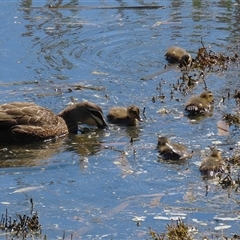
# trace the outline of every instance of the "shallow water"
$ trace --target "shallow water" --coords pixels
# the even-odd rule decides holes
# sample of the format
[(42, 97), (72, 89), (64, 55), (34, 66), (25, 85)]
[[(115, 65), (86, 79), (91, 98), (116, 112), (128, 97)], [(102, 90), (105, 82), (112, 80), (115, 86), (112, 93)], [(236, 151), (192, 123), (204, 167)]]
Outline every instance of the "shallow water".
[[(218, 136), (217, 122), (222, 118), (223, 113), (236, 113), (239, 107), (233, 98), (234, 91), (239, 88), (239, 60), (231, 64), (226, 71), (205, 72), (204, 77), (208, 88), (214, 92), (215, 100), (213, 115), (196, 121), (191, 121), (183, 114), (184, 105), (189, 97), (204, 90), (205, 86), (204, 81), (200, 81), (191, 88), (186, 90), (187, 96), (180, 91), (170, 92), (183, 74), (177, 66), (167, 67), (164, 55), (167, 48), (172, 45), (178, 45), (187, 49), (194, 57), (203, 42), (205, 46), (215, 52), (231, 56), (235, 53), (239, 55), (240, 29), (239, 25), (240, 7), (236, 1), (222, 1), (213, 3), (204, 1), (162, 1), (158, 8), (122, 8), (130, 6), (151, 6), (156, 4), (151, 1), (96, 1), (92, 2), (70, 1), (59, 1), (61, 8), (48, 8), (50, 4), (55, 6), (58, 1), (25, 1), (1, 1), (0, 7), (5, 10), (0, 13), (1, 25), (0, 32), (1, 66), (0, 81), (1, 103), (16, 101), (33, 101), (58, 113), (74, 98), (79, 101), (86, 100), (92, 101), (101, 106), (105, 115), (111, 106), (126, 106), (132, 104), (138, 105), (141, 109), (146, 108), (144, 121), (137, 126), (129, 128), (110, 125), (109, 130), (100, 131), (96, 130), (51, 142), (32, 144), (25, 146), (2, 146), (0, 168), (0, 184), (2, 192), (0, 199), (0, 212), (4, 213), (7, 207), (10, 213), (30, 214), (30, 198), (34, 200), (34, 210), (37, 211), (44, 235), (49, 239), (62, 238), (64, 229), (68, 240), (73, 233), (73, 239), (144, 239), (149, 238), (149, 226), (162, 233), (172, 217), (184, 217), (184, 222), (198, 229), (195, 238), (200, 240), (202, 236), (216, 238), (222, 235), (231, 236), (239, 233), (239, 193), (231, 189), (224, 189), (214, 180), (204, 180), (200, 174), (198, 168), (204, 150), (208, 151), (208, 145), (215, 145), (224, 151), (224, 156), (228, 157), (232, 155), (231, 147), (235, 148), (239, 138), (239, 127), (231, 127), (228, 136)], [(156, 150), (157, 133), (168, 136), (172, 141), (181, 142), (194, 152), (193, 157), (179, 164), (160, 161)], [(221, 231), (214, 229), (222, 224), (230, 227)], [(169, 114), (159, 114), (159, 109), (168, 108)], [(236, 178), (240, 169), (233, 167), (233, 174)], [(211, 187), (206, 197), (206, 185)], [(226, 98), (229, 91), (230, 99)], [(225, 102), (220, 101), (226, 96)]]

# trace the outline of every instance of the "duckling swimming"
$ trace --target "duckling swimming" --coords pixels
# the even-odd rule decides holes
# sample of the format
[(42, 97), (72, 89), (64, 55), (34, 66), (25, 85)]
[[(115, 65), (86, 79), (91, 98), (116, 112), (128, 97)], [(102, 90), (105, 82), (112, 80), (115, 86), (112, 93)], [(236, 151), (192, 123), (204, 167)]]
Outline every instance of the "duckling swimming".
[(212, 108), (212, 103), (213, 105), (214, 101), (213, 95), (211, 91), (204, 91), (198, 96), (194, 96), (190, 98), (185, 107), (185, 110), (190, 114), (188, 115), (204, 114), (209, 113)]
[(222, 172), (224, 169), (225, 164), (222, 158), (222, 156), (220, 150), (215, 149), (211, 152), (210, 156), (206, 157), (203, 159), (201, 164), (199, 168), (199, 169), (201, 173), (206, 175), (210, 177), (213, 177), (215, 173)]
[(157, 147), (162, 158), (166, 160), (182, 160), (191, 157), (191, 156), (188, 152), (186, 147), (183, 145), (175, 143), (171, 143), (169, 139), (166, 137), (158, 136), (158, 142)]
[(136, 126), (138, 122), (142, 122), (142, 120), (140, 116), (140, 111), (138, 107), (134, 105), (131, 105), (126, 108), (122, 107), (115, 107), (110, 109), (108, 114), (107, 117), (107, 118), (110, 123), (123, 125), (130, 126)]
[(186, 66), (190, 64), (191, 64), (192, 60), (191, 55), (188, 53), (182, 48), (175, 46), (171, 46), (173, 47), (168, 48), (166, 54), (165, 53), (166, 60), (170, 63), (180, 63)]
[(56, 115), (49, 109), (39, 106), (34, 103), (22, 102), (14, 102), (0, 105), (0, 143), (15, 143), (30, 142), (40, 140), (44, 140), (63, 136), (69, 133), (78, 133), (78, 123), (92, 125), (102, 129), (107, 127), (101, 108), (95, 104), (90, 102), (83, 102), (77, 103), (67, 108), (57, 115)]

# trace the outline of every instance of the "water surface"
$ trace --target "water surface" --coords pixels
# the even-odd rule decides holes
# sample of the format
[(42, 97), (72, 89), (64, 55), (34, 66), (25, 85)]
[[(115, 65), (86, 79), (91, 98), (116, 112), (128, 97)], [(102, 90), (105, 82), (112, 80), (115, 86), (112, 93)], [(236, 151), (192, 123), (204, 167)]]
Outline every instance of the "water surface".
[[(73, 239), (149, 239), (149, 226), (161, 233), (172, 218), (183, 217), (186, 223), (197, 228), (196, 238), (221, 236), (222, 232), (214, 229), (222, 224), (231, 226), (223, 231), (224, 235), (231, 236), (235, 233), (239, 235), (239, 193), (231, 189), (223, 189), (216, 180), (208, 181), (203, 179), (198, 169), (204, 150), (209, 151), (208, 145), (215, 145), (224, 151), (224, 156), (229, 157), (239, 140), (239, 127), (231, 127), (228, 136), (218, 136), (217, 123), (225, 112), (234, 113), (240, 109), (233, 97), (234, 91), (239, 88), (239, 61), (229, 65), (226, 71), (204, 72), (207, 87), (214, 92), (215, 102), (213, 115), (195, 122), (190, 121), (184, 114), (184, 105), (189, 97), (204, 90), (205, 86), (203, 80), (187, 90), (187, 96), (180, 91), (171, 91), (182, 75), (180, 69), (176, 66), (165, 69), (166, 62), (164, 56), (166, 49), (172, 45), (178, 45), (186, 49), (195, 57), (202, 41), (206, 47), (226, 55), (240, 54), (239, 3), (234, 1), (221, 1), (213, 3), (204, 1), (162, 1), (158, 7), (150, 8), (146, 6), (157, 6), (155, 1), (96, 1), (92, 2), (72, 1), (26, 1), (1, 1), (0, 7), (5, 10), (0, 13), (1, 25), (0, 32), (1, 66), (0, 81), (1, 103), (16, 101), (33, 101), (58, 113), (73, 99), (80, 101), (87, 100), (97, 103), (106, 115), (109, 108), (116, 105), (125, 106), (137, 104), (141, 109), (146, 108), (144, 121), (135, 127), (110, 126), (109, 130), (100, 131), (96, 130), (51, 142), (32, 144), (25, 146), (2, 146), (0, 167), (0, 184), (1, 188), (0, 209), (3, 214), (8, 207), (9, 213), (29, 214), (31, 197), (34, 202), (34, 208), (38, 213), (43, 232), (50, 239), (62, 238), (64, 229), (68, 238), (73, 233)], [(168, 136), (171, 140), (185, 144), (194, 154), (192, 158), (180, 164), (173, 164), (159, 160), (156, 148), (157, 140), (157, 133)], [(159, 114), (158, 110), (166, 107), (170, 114)], [(149, 80), (142, 80), (147, 76), (160, 72)], [(232, 170), (236, 178), (239, 169), (235, 166)], [(227, 97), (228, 91), (231, 97), (222, 102), (222, 97)], [(206, 197), (206, 185), (211, 187)], [(134, 8), (128, 6), (142, 6)]]

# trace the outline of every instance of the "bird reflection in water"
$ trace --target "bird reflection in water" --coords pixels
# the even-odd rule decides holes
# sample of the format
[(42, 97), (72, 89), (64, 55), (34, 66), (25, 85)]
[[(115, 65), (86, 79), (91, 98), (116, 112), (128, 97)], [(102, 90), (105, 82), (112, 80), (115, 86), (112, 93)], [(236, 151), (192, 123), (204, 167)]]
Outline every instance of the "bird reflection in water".
[[(101, 139), (103, 138), (104, 132), (95, 130), (83, 129), (82, 130), (83, 134), (74, 135), (69, 135), (68, 139), (67, 140), (67, 151), (71, 151), (72, 152), (77, 153), (79, 161), (80, 167), (83, 170), (87, 168), (88, 164), (88, 157), (91, 156), (98, 154), (101, 150), (103, 148)], [(89, 132), (86, 134), (83, 133)]]
[(21, 145), (9, 145), (8, 147), (4, 146), (0, 146), (0, 168), (20, 167), (24, 167), (43, 166), (47, 164), (49, 162), (45, 161), (62, 151), (62, 146), (64, 142), (64, 138), (57, 138), (50, 141), (42, 142), (36, 142), (24, 145), (24, 147)]

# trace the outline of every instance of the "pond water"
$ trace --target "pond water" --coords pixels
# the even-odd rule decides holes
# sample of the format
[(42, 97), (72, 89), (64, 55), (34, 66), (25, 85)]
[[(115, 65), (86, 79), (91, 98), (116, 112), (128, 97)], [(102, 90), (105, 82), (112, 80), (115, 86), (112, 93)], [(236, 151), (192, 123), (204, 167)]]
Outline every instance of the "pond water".
[[(97, 1), (26, 1), (1, 1), (0, 54), (0, 81), (1, 103), (17, 101), (34, 102), (58, 113), (73, 99), (80, 101), (87, 100), (97, 103), (106, 115), (110, 107), (134, 104), (145, 110), (144, 121), (135, 127), (128, 127), (110, 125), (108, 130), (90, 130), (85, 133), (45, 143), (30, 144), (25, 146), (1, 146), (0, 175), (0, 212), (4, 214), (7, 207), (9, 214), (30, 214), (30, 198), (34, 203), (34, 210), (38, 212), (43, 234), (49, 239), (62, 238), (64, 229), (66, 239), (87, 239), (149, 239), (149, 227), (163, 233), (172, 218), (183, 217), (185, 223), (198, 229), (195, 238), (200, 240), (204, 235), (216, 239), (223, 235), (230, 236), (240, 233), (240, 193), (233, 188), (224, 189), (216, 180), (204, 180), (198, 168), (205, 151), (209, 150), (208, 146), (216, 146), (223, 151), (224, 157), (230, 157), (239, 140), (239, 126), (230, 128), (228, 136), (218, 135), (217, 122), (222, 119), (223, 113), (236, 113), (240, 109), (233, 97), (234, 91), (240, 87), (239, 59), (229, 65), (225, 71), (204, 72), (205, 81), (199, 81), (184, 94), (180, 91), (173, 91), (173, 85), (177, 83), (182, 75), (181, 71), (176, 65), (165, 69), (166, 61), (164, 57), (166, 49), (172, 45), (177, 45), (187, 49), (194, 57), (202, 46), (201, 42), (212, 51), (230, 56), (236, 54), (240, 55), (240, 6), (238, 1), (159, 1)], [(203, 91), (206, 85), (214, 93), (215, 104), (212, 116), (191, 122), (184, 113), (184, 106), (188, 98)], [(178, 164), (160, 161), (156, 150), (157, 133), (167, 136), (174, 141), (183, 143), (194, 153), (192, 158)], [(236, 179), (240, 168), (232, 167), (232, 172)], [(160, 114), (159, 110), (168, 108), (168, 114)], [(206, 196), (206, 184), (210, 187)]]

